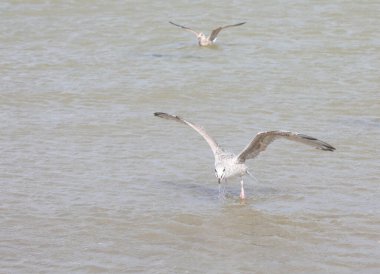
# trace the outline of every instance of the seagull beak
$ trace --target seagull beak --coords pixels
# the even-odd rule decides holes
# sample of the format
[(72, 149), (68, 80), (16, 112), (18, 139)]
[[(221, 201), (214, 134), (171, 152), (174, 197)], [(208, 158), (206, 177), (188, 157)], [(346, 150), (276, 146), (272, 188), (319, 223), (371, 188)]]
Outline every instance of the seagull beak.
[(221, 179), (219, 177), (218, 179), (218, 184), (222, 183), (221, 182)]

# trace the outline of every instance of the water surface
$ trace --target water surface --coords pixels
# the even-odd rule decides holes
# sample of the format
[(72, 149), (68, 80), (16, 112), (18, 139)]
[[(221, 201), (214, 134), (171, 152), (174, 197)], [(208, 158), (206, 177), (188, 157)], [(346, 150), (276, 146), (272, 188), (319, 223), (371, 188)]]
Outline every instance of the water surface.
[[(335, 273), (378, 273), (380, 268), (380, 199), (379, 170), (380, 99), (379, 95), (380, 41), (380, 4), (375, 1), (321, 1), (310, 3), (299, 1), (224, 1), (218, 3), (171, 1), (163, 3), (148, 1), (99, 1), (3, 1), (0, 5), (0, 179), (1, 183), (0, 202), (0, 266), (4, 273)], [(177, 114), (202, 125), (226, 148), (238, 153), (259, 131), (281, 129), (301, 132), (324, 140), (338, 148), (333, 154), (282, 141), (274, 142), (266, 152), (247, 164), (258, 179), (245, 178), (247, 199), (242, 205), (239, 200), (239, 182), (231, 180), (226, 187), (227, 198), (219, 201), (217, 181), (214, 177), (212, 155), (205, 141), (188, 127), (153, 117), (155, 110)], [(169, 24), (169, 20), (207, 32), (220, 25), (248, 21), (244, 26), (221, 32), (216, 48), (199, 48), (193, 35)]]

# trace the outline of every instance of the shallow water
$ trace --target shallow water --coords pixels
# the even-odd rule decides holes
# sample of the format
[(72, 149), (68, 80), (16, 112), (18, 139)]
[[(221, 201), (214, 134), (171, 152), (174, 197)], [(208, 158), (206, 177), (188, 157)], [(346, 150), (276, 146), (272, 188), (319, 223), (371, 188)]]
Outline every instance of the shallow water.
[[(380, 111), (380, 36), (378, 31), (380, 4), (375, 1), (320, 1), (313, 3), (298, 1), (240, 1), (211, 3), (178, 1), (162, 3), (147, 1), (3, 1), (0, 5), (0, 153), (0, 214), (0, 265), (3, 273), (269, 273), (380, 273), (380, 187), (379, 183)], [(281, 129), (301, 132), (324, 140), (337, 148), (333, 154), (278, 140), (265, 153), (247, 163), (257, 179), (245, 178), (247, 202), (239, 202), (239, 181), (231, 180), (226, 187), (227, 199), (218, 200), (218, 186), (213, 174), (212, 154), (204, 140), (188, 127), (153, 117), (155, 110), (177, 114), (203, 126), (226, 148), (238, 153), (259, 131)], [(221, 32), (216, 47), (199, 48), (192, 34), (171, 26), (169, 20), (208, 32), (219, 25), (248, 21), (243, 26)]]

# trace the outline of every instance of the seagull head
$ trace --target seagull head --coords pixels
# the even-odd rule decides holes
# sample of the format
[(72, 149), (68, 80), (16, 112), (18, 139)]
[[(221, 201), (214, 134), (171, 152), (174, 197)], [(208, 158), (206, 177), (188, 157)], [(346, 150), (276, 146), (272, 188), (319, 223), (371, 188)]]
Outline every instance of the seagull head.
[(215, 168), (215, 176), (217, 177), (219, 185), (221, 182), (225, 177), (225, 172), (226, 170), (224, 166), (220, 165), (216, 165)]

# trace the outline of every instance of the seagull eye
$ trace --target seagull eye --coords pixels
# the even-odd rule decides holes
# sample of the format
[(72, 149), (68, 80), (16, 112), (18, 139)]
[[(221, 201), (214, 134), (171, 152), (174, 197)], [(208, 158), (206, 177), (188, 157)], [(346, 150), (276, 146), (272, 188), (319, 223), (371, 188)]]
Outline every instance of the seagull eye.
[(224, 167), (223, 172), (225, 172), (225, 168)]

